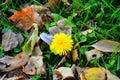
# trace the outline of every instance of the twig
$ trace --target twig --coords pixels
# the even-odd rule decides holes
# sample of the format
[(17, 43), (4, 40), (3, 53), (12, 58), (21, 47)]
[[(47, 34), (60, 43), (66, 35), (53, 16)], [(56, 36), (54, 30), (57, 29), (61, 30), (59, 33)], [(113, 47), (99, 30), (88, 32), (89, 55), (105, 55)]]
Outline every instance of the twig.
[(6, 78), (7, 73), (3, 75), (0, 79), (0, 80), (4, 80), (5, 76)]
[(5, 2), (1, 4), (0, 5), (0, 6), (7, 5), (9, 1), (10, 0), (5, 0)]
[(65, 55), (55, 68), (57, 68), (63, 64), (66, 60), (66, 56)]

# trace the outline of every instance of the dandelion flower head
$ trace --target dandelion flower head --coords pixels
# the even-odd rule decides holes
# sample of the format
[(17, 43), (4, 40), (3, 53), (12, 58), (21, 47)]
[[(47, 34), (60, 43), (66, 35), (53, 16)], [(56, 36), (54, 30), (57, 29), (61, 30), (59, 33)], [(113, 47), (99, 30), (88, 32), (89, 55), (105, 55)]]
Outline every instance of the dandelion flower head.
[(68, 35), (64, 33), (59, 33), (55, 34), (52, 41), (50, 45), (50, 49), (55, 55), (59, 54), (60, 56), (65, 55), (67, 55), (67, 52), (72, 50), (73, 46), (73, 41), (71, 37), (71, 36)]

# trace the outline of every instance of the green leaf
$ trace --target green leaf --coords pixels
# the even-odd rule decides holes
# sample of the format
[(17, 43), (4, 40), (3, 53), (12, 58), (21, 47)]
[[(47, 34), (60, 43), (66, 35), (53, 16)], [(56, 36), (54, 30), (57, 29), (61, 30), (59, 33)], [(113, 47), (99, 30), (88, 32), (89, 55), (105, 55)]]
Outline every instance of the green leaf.
[(65, 64), (66, 67), (71, 67), (71, 64), (67, 62)]
[(114, 59), (110, 59), (112, 60), (109, 60), (109, 63), (111, 66), (115, 64), (116, 61)]
[(80, 38), (80, 42), (86, 42), (87, 40), (86, 36), (83, 36)]
[(59, 21), (57, 20), (63, 19), (61, 18), (63, 17), (58, 14), (53, 13), (51, 14), (54, 19), (54, 21)]
[(0, 52), (0, 57), (1, 59), (4, 55), (4, 54), (1, 50)]
[(0, 44), (0, 57), (1, 59), (4, 55), (3, 50), (4, 50), (2, 46)]
[(101, 17), (103, 13), (98, 13), (95, 18), (100, 18)]
[(88, 36), (92, 38), (92, 37), (96, 37), (94, 30), (92, 33), (88, 34)]
[(40, 80), (38, 79), (42, 76), (40, 75), (36, 75), (29, 80)]
[(25, 45), (23, 47), (23, 51), (27, 53), (29, 56), (33, 54), (32, 53), (33, 50), (38, 37), (38, 28), (37, 24), (34, 24), (35, 29), (32, 35)]
[(21, 50), (22, 49), (16, 48), (14, 50), (15, 53), (19, 53)]
[(81, 47), (80, 49), (80, 53), (83, 54), (87, 51), (88, 51), (88, 47)]

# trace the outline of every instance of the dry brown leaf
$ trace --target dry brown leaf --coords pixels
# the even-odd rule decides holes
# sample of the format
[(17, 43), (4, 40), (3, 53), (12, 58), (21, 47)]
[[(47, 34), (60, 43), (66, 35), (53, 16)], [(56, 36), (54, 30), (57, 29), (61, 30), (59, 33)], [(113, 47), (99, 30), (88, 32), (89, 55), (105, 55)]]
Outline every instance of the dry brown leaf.
[(22, 52), (20, 53), (13, 58), (14, 57), (4, 57), (0, 59), (0, 71), (3, 72), (7, 72), (20, 67), (25, 65), (27, 62), (29, 58), (29, 57), (26, 53)]
[(17, 45), (20, 46), (21, 46), (24, 40), (24, 38), (21, 33), (18, 33), (17, 35), (19, 44)]
[(61, 80), (62, 78), (62, 76), (58, 75), (53, 72), (53, 80)]
[(20, 76), (24, 76), (26, 79), (30, 78), (26, 75), (25, 75), (21, 69), (22, 68), (18, 68), (16, 69), (15, 69), (11, 71), (7, 72), (7, 74), (5, 78), (11, 78), (16, 76), (16, 77)]
[[(72, 27), (69, 23), (66, 18), (63, 18), (57, 22), (57, 26), (58, 26), (60, 30), (61, 28), (61, 31), (67, 34), (71, 35), (72, 31)], [(66, 25), (64, 25), (64, 22), (68, 22), (68, 24)]]
[(44, 74), (45, 72), (43, 60), (43, 56), (33, 56), (32, 55), (31, 60), (35, 66), (37, 70), (36, 73), (37, 74)]
[(8, 51), (13, 49), (16, 48), (19, 43), (18, 38), (16, 34), (10, 30), (7, 31), (9, 32), (4, 33), (2, 36), (2, 46), (4, 49), (4, 51)]
[(39, 45), (37, 43), (37, 46), (35, 46), (33, 53), (34, 56), (42, 56), (43, 53), (42, 52)]
[(94, 49), (86, 52), (85, 53), (87, 60), (88, 61), (92, 60), (93, 59), (98, 59), (103, 56), (102, 52), (98, 51), (100, 50)]
[[(31, 7), (32, 7), (35, 13), (34, 14), (34, 22), (38, 24), (38, 26), (43, 27), (45, 24), (45, 22), (50, 22), (54, 19), (51, 17), (51, 12), (47, 7), (43, 6), (32, 5)], [(38, 13), (39, 10), (40, 13)]]
[(106, 70), (107, 74), (107, 80), (120, 80), (117, 76), (113, 75), (110, 71)]
[(71, 28), (70, 24), (66, 25), (64, 25), (64, 22), (68, 20), (64, 18), (62, 19), (57, 22), (57, 26), (50, 27), (49, 30), (50, 34), (54, 35), (54, 34), (58, 33), (63, 32), (69, 35), (71, 35), (72, 31), (72, 26)]
[(114, 41), (108, 40), (101, 40), (96, 43), (90, 46), (94, 47), (94, 48), (104, 52), (114, 52), (112, 51), (116, 52), (120, 52), (120, 43)]
[(15, 23), (16, 23), (16, 27), (19, 28), (19, 29), (25, 31), (23, 30), (28, 30), (32, 27), (34, 20), (34, 11), (32, 7), (28, 6), (29, 7), (24, 8), (20, 11), (13, 13), (15, 14), (8, 19), (10, 20)]
[[(8, 19), (11, 20), (14, 24), (15, 22), (16, 27), (23, 31), (31, 29), (31, 28), (33, 25), (33, 23), (37, 23), (39, 25), (37, 26), (43, 27), (45, 25), (44, 22), (52, 21), (51, 13), (48, 8), (47, 8), (43, 6), (32, 5), (30, 6), (29, 6), (25, 8), (24, 8), (20, 11), (15, 12), (14, 15), (13, 15)], [(39, 10), (40, 13), (38, 13)]]
[(54, 27), (50, 27), (49, 30), (50, 34), (53, 35), (57, 33), (63, 32), (58, 28), (60, 27), (57, 26), (52, 26)]
[(30, 75), (35, 75), (36, 71), (35, 65), (29, 60), (26, 66), (24, 67), (23, 67), (22, 71), (27, 74)]
[(25, 80), (27, 79), (23, 76), (19, 76), (17, 77), (13, 77), (5, 79), (6, 80)]
[(8, 51), (13, 49), (17, 47), (17, 46), (21, 46), (24, 40), (24, 39), (21, 33), (16, 34), (13, 32), (11, 31), (13, 30), (8, 30), (8, 32), (4, 33), (2, 36), (2, 45), (4, 49), (4, 51)]
[(76, 62), (78, 58), (78, 54), (77, 49), (76, 49), (72, 51), (72, 58), (73, 62)]
[(106, 72), (105, 69), (101, 68), (93, 67), (94, 68), (85, 69), (84, 71), (86, 80), (105, 80), (105, 76)]
[(54, 73), (60, 76), (62, 76), (62, 79), (73, 78), (74, 78), (74, 75), (72, 69), (67, 67), (61, 67), (59, 68), (54, 70)]
[(25, 73), (30, 75), (41, 74), (45, 74), (46, 72), (44, 66), (43, 60), (43, 56), (31, 56), (31, 57), (27, 65), (23, 68), (23, 72), (25, 72)]
[(85, 68), (81, 68), (77, 66), (76, 65), (76, 70), (80, 79), (82, 80), (86, 80), (84, 72)]

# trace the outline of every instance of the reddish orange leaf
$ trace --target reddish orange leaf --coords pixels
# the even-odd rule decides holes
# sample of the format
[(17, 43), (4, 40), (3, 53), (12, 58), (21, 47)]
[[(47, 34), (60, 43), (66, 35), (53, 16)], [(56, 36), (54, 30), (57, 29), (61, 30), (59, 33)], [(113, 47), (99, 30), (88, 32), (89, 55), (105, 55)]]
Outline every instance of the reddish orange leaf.
[(15, 23), (16, 23), (16, 27), (19, 28), (19, 29), (24, 31), (25, 30), (29, 30), (31, 28), (34, 21), (34, 11), (32, 7), (27, 7), (23, 9), (21, 10), (23, 11), (18, 11), (14, 13), (15, 14), (8, 19), (10, 20)]

